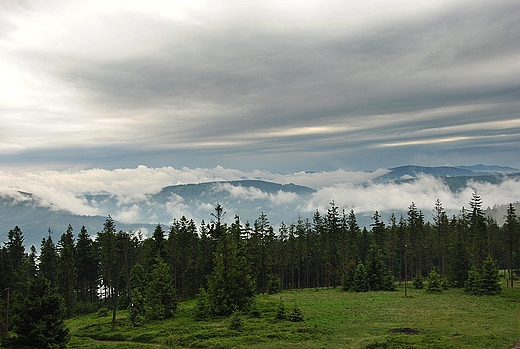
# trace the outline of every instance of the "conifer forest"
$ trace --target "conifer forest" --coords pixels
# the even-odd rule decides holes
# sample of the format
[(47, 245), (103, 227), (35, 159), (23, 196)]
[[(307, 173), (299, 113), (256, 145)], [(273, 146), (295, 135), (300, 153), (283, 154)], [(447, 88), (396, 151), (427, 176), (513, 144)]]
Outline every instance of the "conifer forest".
[[(71, 226), (58, 238), (49, 230), (41, 242), (38, 254), (35, 247), (25, 248), (23, 231), (17, 226), (10, 230), (0, 252), (1, 327), (4, 338), (11, 331), (17, 333), (16, 340), (23, 342), (30, 315), (38, 316), (37, 302), (47, 302), (57, 319), (104, 310), (114, 314), (121, 309), (129, 309), (131, 321), (137, 326), (147, 319), (162, 319), (174, 316), (178, 302), (197, 297), (200, 314), (229, 315), (236, 311), (248, 311), (256, 294), (291, 289), (335, 287), (354, 292), (394, 290), (396, 284), (406, 281), (412, 283), (433, 274), (438, 281), (437, 287), (465, 288), (472, 294), (494, 294), (501, 291), (496, 282), (498, 268), (506, 270), (507, 286), (513, 286), (515, 272), (520, 266), (520, 224), (514, 206), (510, 203), (503, 226), (483, 215), (481, 197), (475, 191), (467, 208), (461, 208), (459, 215), (448, 216), (439, 199), (433, 205), (433, 222), (425, 221), (424, 215), (412, 201), (405, 216), (392, 215), (385, 220), (375, 211), (370, 226), (361, 228), (357, 222), (355, 212), (343, 210), (332, 201), (326, 212), (316, 211), (311, 218), (302, 218), (290, 225), (282, 224), (275, 230), (263, 212), (252, 224), (240, 221), (240, 217), (227, 217), (225, 209), (218, 203), (208, 220), (197, 223), (182, 216), (168, 228), (158, 224), (152, 236), (144, 237), (140, 231), (118, 231), (112, 217), (107, 217), (101, 232), (89, 232), (83, 227), (77, 231)], [(66, 339), (66, 330), (57, 326), (52, 329), (56, 338)]]

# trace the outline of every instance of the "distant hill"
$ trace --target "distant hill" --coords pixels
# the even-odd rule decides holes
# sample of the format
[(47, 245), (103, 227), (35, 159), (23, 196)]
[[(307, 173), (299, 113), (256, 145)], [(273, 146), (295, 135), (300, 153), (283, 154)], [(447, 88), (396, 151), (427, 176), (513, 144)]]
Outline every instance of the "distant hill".
[[(310, 197), (316, 191), (310, 188), (293, 184), (281, 184), (257, 180), (244, 180), (240, 181), (214, 182), (170, 186), (162, 189), (159, 193), (146, 196), (145, 200), (128, 202), (106, 192), (97, 194), (89, 193), (84, 196), (88, 204), (104, 214), (97, 216), (86, 216), (76, 215), (54, 206), (43, 205), (41, 200), (28, 193), (24, 193), (25, 200), (19, 201), (7, 196), (0, 196), (0, 241), (5, 241), (8, 231), (16, 225), (20, 226), (25, 235), (28, 246), (35, 244), (37, 248), (50, 227), (57, 240), (71, 223), (77, 234), (84, 224), (90, 235), (94, 235), (103, 228), (106, 217), (110, 214), (116, 222), (116, 228), (128, 231), (143, 228), (152, 231), (158, 223), (168, 225), (175, 219), (180, 219), (182, 215), (194, 219), (197, 225), (202, 220), (209, 224), (215, 205), (221, 202), (226, 212), (225, 220), (231, 222), (235, 215), (239, 215), (243, 222), (249, 221), (252, 225), (261, 212), (265, 213), (273, 224), (277, 224), (284, 220), (297, 220), (299, 213), (299, 205)], [(129, 220), (142, 223), (130, 224)]]
[[(40, 199), (34, 197), (29, 193), (22, 193), (26, 197), (26, 201), (18, 201), (11, 197), (7, 196), (0, 196), (0, 241), (6, 241), (8, 231), (18, 225), (23, 232), (25, 237), (25, 241), (27, 248), (34, 244), (37, 249), (40, 245), (42, 238), (48, 236), (48, 229), (51, 229), (55, 243), (66, 230), (69, 224), (73, 226), (75, 234), (79, 233), (82, 226), (85, 226), (91, 236), (102, 230), (106, 217), (98, 216), (88, 216), (76, 215), (54, 206), (43, 205)], [(120, 222), (116, 222), (116, 228), (127, 231), (132, 230), (136, 231), (141, 228), (154, 229), (156, 225), (142, 224), (125, 224)]]
[(471, 176), (475, 175), (474, 171), (467, 169), (463, 169), (455, 167), (441, 166), (443, 167), (425, 167), (412, 165), (408, 165), (399, 167), (391, 168), (389, 173), (379, 177), (377, 177), (375, 181), (392, 181), (399, 180), (416, 178), (420, 174), (424, 174), (431, 175), (437, 177), (448, 177)]
[(457, 168), (462, 169), (469, 170), (474, 172), (491, 173), (499, 173), (506, 174), (515, 173), (519, 173), (520, 171), (519, 169), (505, 166), (495, 166), (497, 165), (489, 166), (481, 164), (477, 164), (479, 165), (465, 166), (456, 166)]
[[(408, 165), (390, 169), (390, 172), (382, 176), (376, 178), (373, 182), (377, 183), (386, 182), (396, 182), (394, 183), (413, 182), (420, 175), (428, 175), (440, 178), (449, 187), (452, 192), (456, 192), (466, 187), (469, 181), (494, 184), (497, 185), (503, 182), (507, 178), (516, 178), (520, 179), (520, 172), (514, 172), (515, 168), (496, 166), (487, 166), (483, 165), (452, 167), (447, 166), (437, 167), (427, 167)], [(512, 172), (505, 172), (508, 168)]]

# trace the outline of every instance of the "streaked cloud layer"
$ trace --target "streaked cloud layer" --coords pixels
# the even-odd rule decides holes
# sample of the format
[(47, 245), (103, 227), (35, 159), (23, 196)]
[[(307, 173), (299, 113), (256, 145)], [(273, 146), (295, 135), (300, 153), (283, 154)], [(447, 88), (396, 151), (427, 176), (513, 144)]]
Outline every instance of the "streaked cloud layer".
[(4, 1), (0, 3), (0, 166), (7, 170), (37, 166), (48, 169), (135, 168), (142, 163), (150, 167), (237, 168), (246, 171), (294, 172), (299, 170), (374, 169), (405, 164), (433, 165), (486, 163), (520, 167), (520, 8), (515, 0), (483, 1), (276, 1), (249, 2), (163, 1)]

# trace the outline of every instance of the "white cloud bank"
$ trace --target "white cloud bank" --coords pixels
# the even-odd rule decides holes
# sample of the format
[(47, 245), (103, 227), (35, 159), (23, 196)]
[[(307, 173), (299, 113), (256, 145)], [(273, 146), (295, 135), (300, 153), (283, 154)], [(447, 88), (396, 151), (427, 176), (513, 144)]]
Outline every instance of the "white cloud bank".
[[(332, 199), (340, 209), (353, 210), (358, 214), (371, 214), (376, 210), (383, 212), (406, 212), (409, 205), (414, 202), (428, 217), (432, 210), (436, 199), (440, 199), (445, 209), (450, 213), (455, 214), (463, 207), (467, 207), (474, 189), (481, 196), (484, 208), (498, 204), (504, 204), (520, 201), (520, 181), (509, 179), (498, 185), (469, 181), (466, 188), (454, 194), (440, 179), (430, 176), (421, 176), (415, 181), (401, 184), (389, 183), (371, 183), (372, 179), (387, 172), (387, 170), (379, 170), (372, 172), (350, 172), (343, 170), (315, 173), (305, 173), (275, 174), (263, 171), (255, 171), (247, 172), (220, 167), (191, 169), (187, 168), (177, 169), (171, 167), (153, 168), (141, 166), (131, 169), (102, 170), (104, 169), (28, 172), (23, 173), (7, 172), (0, 172), (0, 194), (11, 196), (20, 202), (28, 199), (17, 191), (32, 193), (36, 197), (42, 200), (43, 205), (61, 208), (80, 215), (110, 214), (117, 220), (127, 223), (137, 223), (145, 217), (148, 222), (156, 222), (156, 217), (149, 204), (147, 195), (157, 193), (164, 187), (172, 185), (230, 180), (258, 179), (282, 183), (293, 183), (303, 185), (310, 185), (317, 190), (308, 202), (302, 202), (296, 193), (279, 192), (275, 194), (264, 192), (256, 188), (221, 184), (216, 190), (227, 191), (235, 200), (268, 200), (274, 205), (294, 205), (304, 216), (318, 210), (325, 213)], [(98, 206), (89, 203), (83, 198), (83, 193), (101, 193), (107, 192), (119, 201), (117, 212), (101, 212)], [(175, 196), (169, 199), (164, 209), (170, 214), (172, 220), (183, 216), (192, 217), (191, 210), (181, 197)], [(140, 204), (148, 204), (148, 211), (144, 212)]]

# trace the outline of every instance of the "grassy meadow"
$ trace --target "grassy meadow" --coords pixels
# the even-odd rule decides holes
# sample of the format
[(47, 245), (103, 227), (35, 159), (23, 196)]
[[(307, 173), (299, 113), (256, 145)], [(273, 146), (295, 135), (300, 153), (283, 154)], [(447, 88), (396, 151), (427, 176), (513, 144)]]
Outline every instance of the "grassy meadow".
[[(140, 327), (132, 327), (127, 318), (128, 312), (118, 311), (116, 329), (111, 331), (111, 314), (102, 318), (94, 314), (75, 318), (67, 321), (72, 337), (69, 348), (258, 348), (398, 348), (409, 349), (432, 348), (511, 349), (520, 339), (520, 288), (504, 288), (502, 294), (497, 296), (469, 296), (459, 289), (450, 289), (441, 294), (431, 294), (408, 287), (408, 297), (404, 298), (404, 286), (399, 286), (397, 292), (369, 292), (365, 293), (343, 292), (339, 289), (312, 289), (285, 291), (279, 294), (258, 296), (256, 301), (261, 317), (241, 316), (242, 331), (230, 329), (230, 318), (217, 318), (206, 321), (194, 322), (195, 301), (181, 302), (173, 319), (157, 322), (149, 322)], [(303, 312), (305, 321), (274, 320), (282, 301), (288, 313), (298, 306)]]

